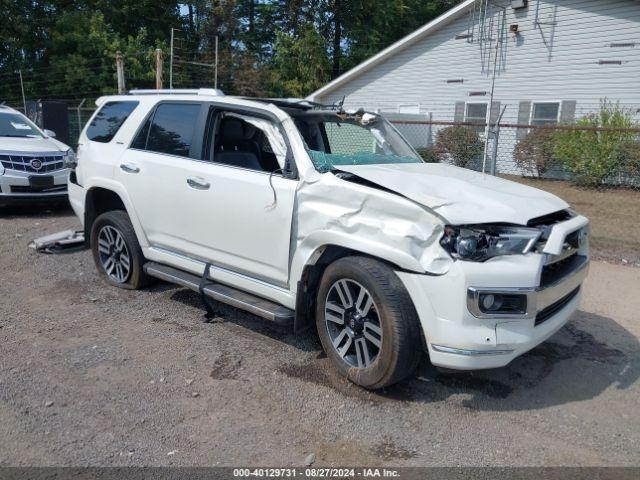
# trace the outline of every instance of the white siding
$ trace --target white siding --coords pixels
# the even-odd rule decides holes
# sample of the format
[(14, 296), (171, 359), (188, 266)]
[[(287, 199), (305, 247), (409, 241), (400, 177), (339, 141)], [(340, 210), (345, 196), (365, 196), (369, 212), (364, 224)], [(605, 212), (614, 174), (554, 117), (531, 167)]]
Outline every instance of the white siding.
[[(515, 11), (506, 7), (506, 34), (499, 57), (494, 99), (507, 107), (503, 121), (517, 122), (519, 101), (549, 101), (572, 100), (577, 102), (576, 116), (596, 109), (603, 97), (640, 109), (640, 2), (635, 0), (530, 0), (527, 9)], [(330, 103), (346, 97), (345, 105), (351, 107), (364, 105), (385, 112), (398, 112), (401, 105), (419, 105), (420, 113), (432, 112), (434, 120), (453, 120), (456, 102), (488, 100), (491, 87), (492, 61), (487, 61), (487, 45), (482, 46), (454, 36), (467, 33), (469, 17), (464, 15), (453, 22), (401, 51), (323, 96), (318, 101)], [(494, 40), (497, 21), (502, 14), (501, 10), (493, 8), (490, 15), (494, 20)], [(508, 32), (510, 24), (518, 24), (520, 34), (515, 36)], [(623, 65), (598, 64), (599, 60), (621, 60)], [(611, 43), (635, 43), (635, 47), (611, 47)], [(469, 96), (471, 91), (487, 91), (487, 97)], [(464, 83), (446, 83), (454, 79), (463, 79)], [(495, 51), (495, 42), (491, 42), (492, 56)]]

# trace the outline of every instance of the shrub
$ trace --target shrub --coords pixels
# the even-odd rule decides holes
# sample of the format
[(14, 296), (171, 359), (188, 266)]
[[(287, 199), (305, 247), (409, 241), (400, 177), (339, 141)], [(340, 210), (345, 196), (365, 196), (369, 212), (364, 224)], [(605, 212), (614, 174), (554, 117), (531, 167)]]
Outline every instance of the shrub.
[(466, 167), (470, 166), (471, 162), (483, 153), (484, 143), (480, 138), (476, 131), (470, 128), (462, 126), (451, 126), (442, 129), (438, 132), (434, 149), (434, 153), (441, 162), (449, 162), (460, 167)]
[(601, 105), (600, 112), (585, 116), (576, 123), (576, 127), (598, 127), (618, 130), (597, 131), (589, 130), (559, 130), (554, 135), (554, 155), (573, 175), (573, 181), (580, 185), (595, 187), (602, 184), (606, 178), (616, 171), (620, 164), (621, 148), (634, 140), (634, 134), (623, 130), (634, 127), (631, 112), (605, 100)]
[(620, 168), (623, 173), (640, 180), (640, 141), (636, 140), (622, 144), (620, 148)]
[(425, 147), (415, 149), (422, 159), (427, 163), (438, 163), (439, 159), (435, 152), (434, 147)]
[(527, 136), (518, 142), (514, 150), (513, 157), (514, 161), (522, 170), (527, 171), (536, 176), (542, 176), (552, 165), (554, 158), (554, 145), (553, 140), (555, 131), (547, 129), (532, 129)]

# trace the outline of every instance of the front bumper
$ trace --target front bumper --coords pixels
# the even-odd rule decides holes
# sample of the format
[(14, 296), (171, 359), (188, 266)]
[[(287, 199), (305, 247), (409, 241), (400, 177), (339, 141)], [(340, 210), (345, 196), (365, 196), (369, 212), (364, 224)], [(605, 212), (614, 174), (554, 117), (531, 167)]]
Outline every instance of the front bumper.
[[(587, 245), (555, 265), (562, 265), (563, 269), (554, 277), (549, 276), (548, 256), (535, 253), (498, 257), (482, 263), (456, 261), (447, 274), (436, 276), (397, 272), (411, 296), (419, 316), (431, 361), (434, 365), (452, 369), (470, 370), (502, 367), (547, 339), (560, 329), (577, 309), (581, 299), (581, 286), (588, 272)], [(497, 292), (519, 292), (527, 296), (528, 311), (518, 315), (479, 315), (474, 306), (473, 291)]]
[(59, 170), (40, 175), (49, 176), (53, 177), (53, 186), (45, 189), (32, 188), (30, 182), (29, 177), (34, 177), (39, 175), (29, 172), (19, 171), (7, 169), (0, 177), (0, 205), (9, 205), (33, 203), (45, 203), (48, 201), (58, 201), (67, 198), (67, 179), (69, 171), (68, 169)]

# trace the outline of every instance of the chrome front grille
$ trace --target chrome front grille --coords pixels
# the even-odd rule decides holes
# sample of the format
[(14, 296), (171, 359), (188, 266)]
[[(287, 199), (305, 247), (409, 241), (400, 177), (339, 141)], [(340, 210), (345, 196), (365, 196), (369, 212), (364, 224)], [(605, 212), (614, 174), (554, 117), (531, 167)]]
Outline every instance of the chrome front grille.
[(5, 169), (27, 172), (37, 174), (41, 174), (48, 173), (64, 169), (64, 158), (62, 153), (32, 153), (26, 154), (22, 153), (20, 154), (0, 154), (0, 161)]
[(549, 285), (556, 283), (580, 268), (582, 265), (588, 261), (587, 257), (578, 254), (576, 250), (568, 251), (566, 255), (553, 262), (549, 262), (543, 266), (540, 283), (541, 287), (545, 288)]
[(567, 210), (562, 210), (553, 213), (531, 219), (527, 224), (527, 227), (533, 227), (552, 226), (558, 223), (566, 221), (571, 218), (571, 213)]

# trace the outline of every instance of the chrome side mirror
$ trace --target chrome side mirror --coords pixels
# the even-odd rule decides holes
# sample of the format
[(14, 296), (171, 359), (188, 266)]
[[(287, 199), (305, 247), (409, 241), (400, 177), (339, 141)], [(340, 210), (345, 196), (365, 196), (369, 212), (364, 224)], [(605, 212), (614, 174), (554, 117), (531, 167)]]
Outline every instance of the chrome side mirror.
[(44, 132), (47, 137), (57, 138), (56, 137), (56, 133), (53, 131), (48, 129), (44, 129)]

